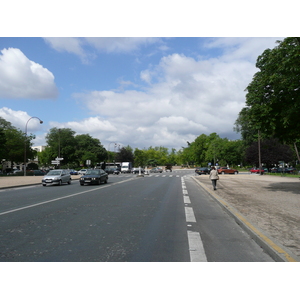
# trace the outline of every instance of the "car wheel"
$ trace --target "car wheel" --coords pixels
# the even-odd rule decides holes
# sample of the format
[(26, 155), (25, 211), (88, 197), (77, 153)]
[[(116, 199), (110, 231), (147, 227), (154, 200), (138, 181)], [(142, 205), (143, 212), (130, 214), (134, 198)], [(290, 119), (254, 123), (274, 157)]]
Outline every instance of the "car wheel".
[(236, 175), (239, 173), (237, 171), (233, 173)]
[(71, 183), (71, 179), (69, 182), (68, 180), (68, 185), (72, 184)]
[(223, 175), (226, 173), (223, 171), (222, 174)]
[(58, 185), (61, 186), (62, 185), (62, 181), (60, 180)]
[(98, 185), (102, 184), (101, 183), (101, 179), (98, 180)]
[(46, 185), (47, 184), (43, 184), (44, 188)]
[(108, 181), (108, 180), (107, 178), (104, 182), (106, 185)]

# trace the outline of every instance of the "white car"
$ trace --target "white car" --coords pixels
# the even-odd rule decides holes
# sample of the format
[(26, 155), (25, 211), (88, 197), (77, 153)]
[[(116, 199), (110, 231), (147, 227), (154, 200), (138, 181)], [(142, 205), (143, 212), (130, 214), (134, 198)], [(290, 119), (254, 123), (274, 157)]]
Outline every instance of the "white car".
[(80, 169), (82, 170), (78, 171), (78, 175), (85, 175), (87, 171), (87, 169)]

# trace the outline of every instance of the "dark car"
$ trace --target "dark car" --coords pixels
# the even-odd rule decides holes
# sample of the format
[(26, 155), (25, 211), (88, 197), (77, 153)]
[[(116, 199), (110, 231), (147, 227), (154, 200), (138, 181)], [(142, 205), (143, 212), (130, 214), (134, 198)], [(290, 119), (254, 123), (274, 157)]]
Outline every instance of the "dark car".
[(199, 175), (203, 174), (205, 175), (210, 173), (210, 170), (208, 168), (204, 167), (199, 167), (201, 168), (196, 168), (195, 171), (195, 173)]
[(108, 166), (105, 168), (105, 172), (108, 174), (117, 174), (117, 176), (120, 172), (120, 168), (119, 168), (115, 166)]
[(81, 176), (79, 181), (81, 186), (82, 186), (85, 184), (99, 184), (102, 182), (107, 183), (108, 179), (108, 175), (104, 170), (100, 169), (90, 169), (86, 171), (85, 175)]
[(78, 175), (78, 171), (77, 171), (73, 169), (70, 170), (70, 175)]
[(44, 171), (40, 170), (33, 170), (31, 171), (33, 174), (33, 176), (44, 176), (46, 173)]

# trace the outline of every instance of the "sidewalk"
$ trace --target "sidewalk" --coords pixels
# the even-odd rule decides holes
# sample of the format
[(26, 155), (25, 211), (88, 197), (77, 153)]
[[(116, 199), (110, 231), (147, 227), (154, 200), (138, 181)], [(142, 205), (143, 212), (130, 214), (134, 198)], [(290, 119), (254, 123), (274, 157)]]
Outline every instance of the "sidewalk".
[[(248, 231), (257, 231), (252, 233), (254, 239), (258, 238), (261, 239), (258, 235), (262, 234), (263, 243), (274, 243), (271, 248), (276, 248), (275, 252), (281, 251), (280, 248), (292, 255), (293, 259), (288, 259), (284, 261), (300, 261), (300, 182), (299, 178), (294, 178), (266, 175), (246, 174), (230, 175), (219, 175), (220, 179), (217, 183), (217, 191), (213, 190), (211, 182), (208, 175), (198, 175), (194, 177), (195, 180), (220, 202), (220, 204), (233, 214), (238, 223), (242, 223), (243, 227), (251, 227), (246, 229)], [(269, 242), (268, 238), (272, 239)]]
[[(0, 189), (13, 188), (13, 187), (22, 186), (34, 185), (43, 184), (41, 183), (43, 176), (11, 176), (7, 175), (9, 176), (0, 176)], [(72, 180), (75, 180), (79, 178), (81, 176), (79, 175), (71, 175)]]

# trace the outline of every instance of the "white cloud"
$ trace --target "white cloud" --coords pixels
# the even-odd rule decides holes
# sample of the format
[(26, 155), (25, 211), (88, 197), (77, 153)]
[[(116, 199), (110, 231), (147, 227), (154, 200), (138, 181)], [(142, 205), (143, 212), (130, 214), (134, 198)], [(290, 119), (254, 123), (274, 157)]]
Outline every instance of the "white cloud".
[(0, 97), (5, 98), (15, 98), (44, 99), (57, 97), (58, 92), (54, 80), (54, 76), (50, 71), (39, 64), (29, 60), (19, 49), (11, 48), (1, 50), (2, 55), (0, 55)]
[(53, 127), (66, 128), (70, 128), (76, 132), (78, 134), (82, 134), (89, 133), (93, 135), (96, 133), (100, 132), (104, 133), (105, 132), (112, 133), (110, 132), (115, 132), (117, 129), (111, 122), (106, 120), (102, 120), (98, 117), (92, 117), (78, 122), (72, 121), (64, 123), (52, 122), (50, 122), (50, 126)]
[(159, 42), (161, 40), (160, 38), (144, 37), (103, 37), (99, 38), (88, 37), (84, 39), (87, 41), (86, 42), (95, 47), (96, 49), (110, 53), (115, 52), (131, 52), (139, 49), (140, 47)]
[(28, 115), (26, 112), (22, 111), (15, 111), (9, 108), (5, 107), (1, 108), (0, 109), (0, 117), (1, 117), (7, 121), (8, 121), (15, 127), (25, 132), (26, 128), (28, 133), (29, 132), (33, 132), (37, 131), (42, 130), (42, 124), (41, 124), (39, 119)]
[[(127, 90), (123, 91), (109, 90), (94, 91), (74, 95), (89, 111), (91, 117), (78, 122), (50, 123), (51, 126), (72, 128), (77, 134), (88, 133), (100, 140), (105, 147), (111, 142), (140, 148), (152, 146), (161, 146), (179, 148), (186, 145), (187, 141), (191, 142), (199, 135), (215, 132), (221, 136), (234, 139), (239, 137), (232, 129), (240, 111), (245, 104), (245, 89), (251, 81), (256, 70), (255, 63), (257, 56), (261, 54), (264, 49), (274, 47), (276, 38), (264, 39), (259, 38), (231, 39), (211, 39), (205, 46), (212, 51), (218, 50), (219, 56), (213, 58), (205, 57), (194, 58), (181, 54), (176, 53), (161, 58), (159, 63), (140, 72), (140, 78), (148, 84), (140, 90)], [(125, 51), (131, 47), (134, 49), (143, 43), (138, 44), (137, 40), (123, 47), (114, 40), (94, 40), (94, 46), (105, 51)], [(131, 82), (122, 78), (121, 85), (128, 86)], [(81, 54), (74, 43), (74, 53)]]
[(161, 38), (144, 37), (86, 37), (82, 38), (74, 37), (45, 37), (44, 40), (54, 49), (60, 52), (67, 52), (75, 54), (81, 58), (82, 62), (87, 63), (90, 61), (88, 60), (95, 58), (94, 50), (89, 50), (88, 47), (92, 47), (92, 49), (95, 49), (100, 52), (113, 53), (129, 53), (138, 50), (142, 47), (147, 46), (151, 44), (158, 43), (162, 45)]
[[(179, 148), (186, 145), (186, 141), (193, 141), (198, 135), (216, 132), (223, 137), (238, 138), (237, 134), (233, 132), (234, 123), (240, 111), (245, 104), (245, 90), (256, 70), (250, 54), (242, 49), (248, 47), (248, 40), (238, 45), (235, 51), (243, 54), (236, 58), (227, 51), (218, 58), (204, 59), (199, 60), (176, 53), (162, 58), (159, 64), (141, 72), (141, 78), (152, 85), (143, 91), (129, 90), (119, 93), (112, 91), (95, 91), (85, 94), (78, 94), (73, 96), (80, 98), (90, 111), (91, 114), (110, 121), (118, 129), (113, 135), (115, 141), (132, 147), (151, 146), (163, 146)], [(110, 135), (103, 134), (104, 139), (108, 139)]]

